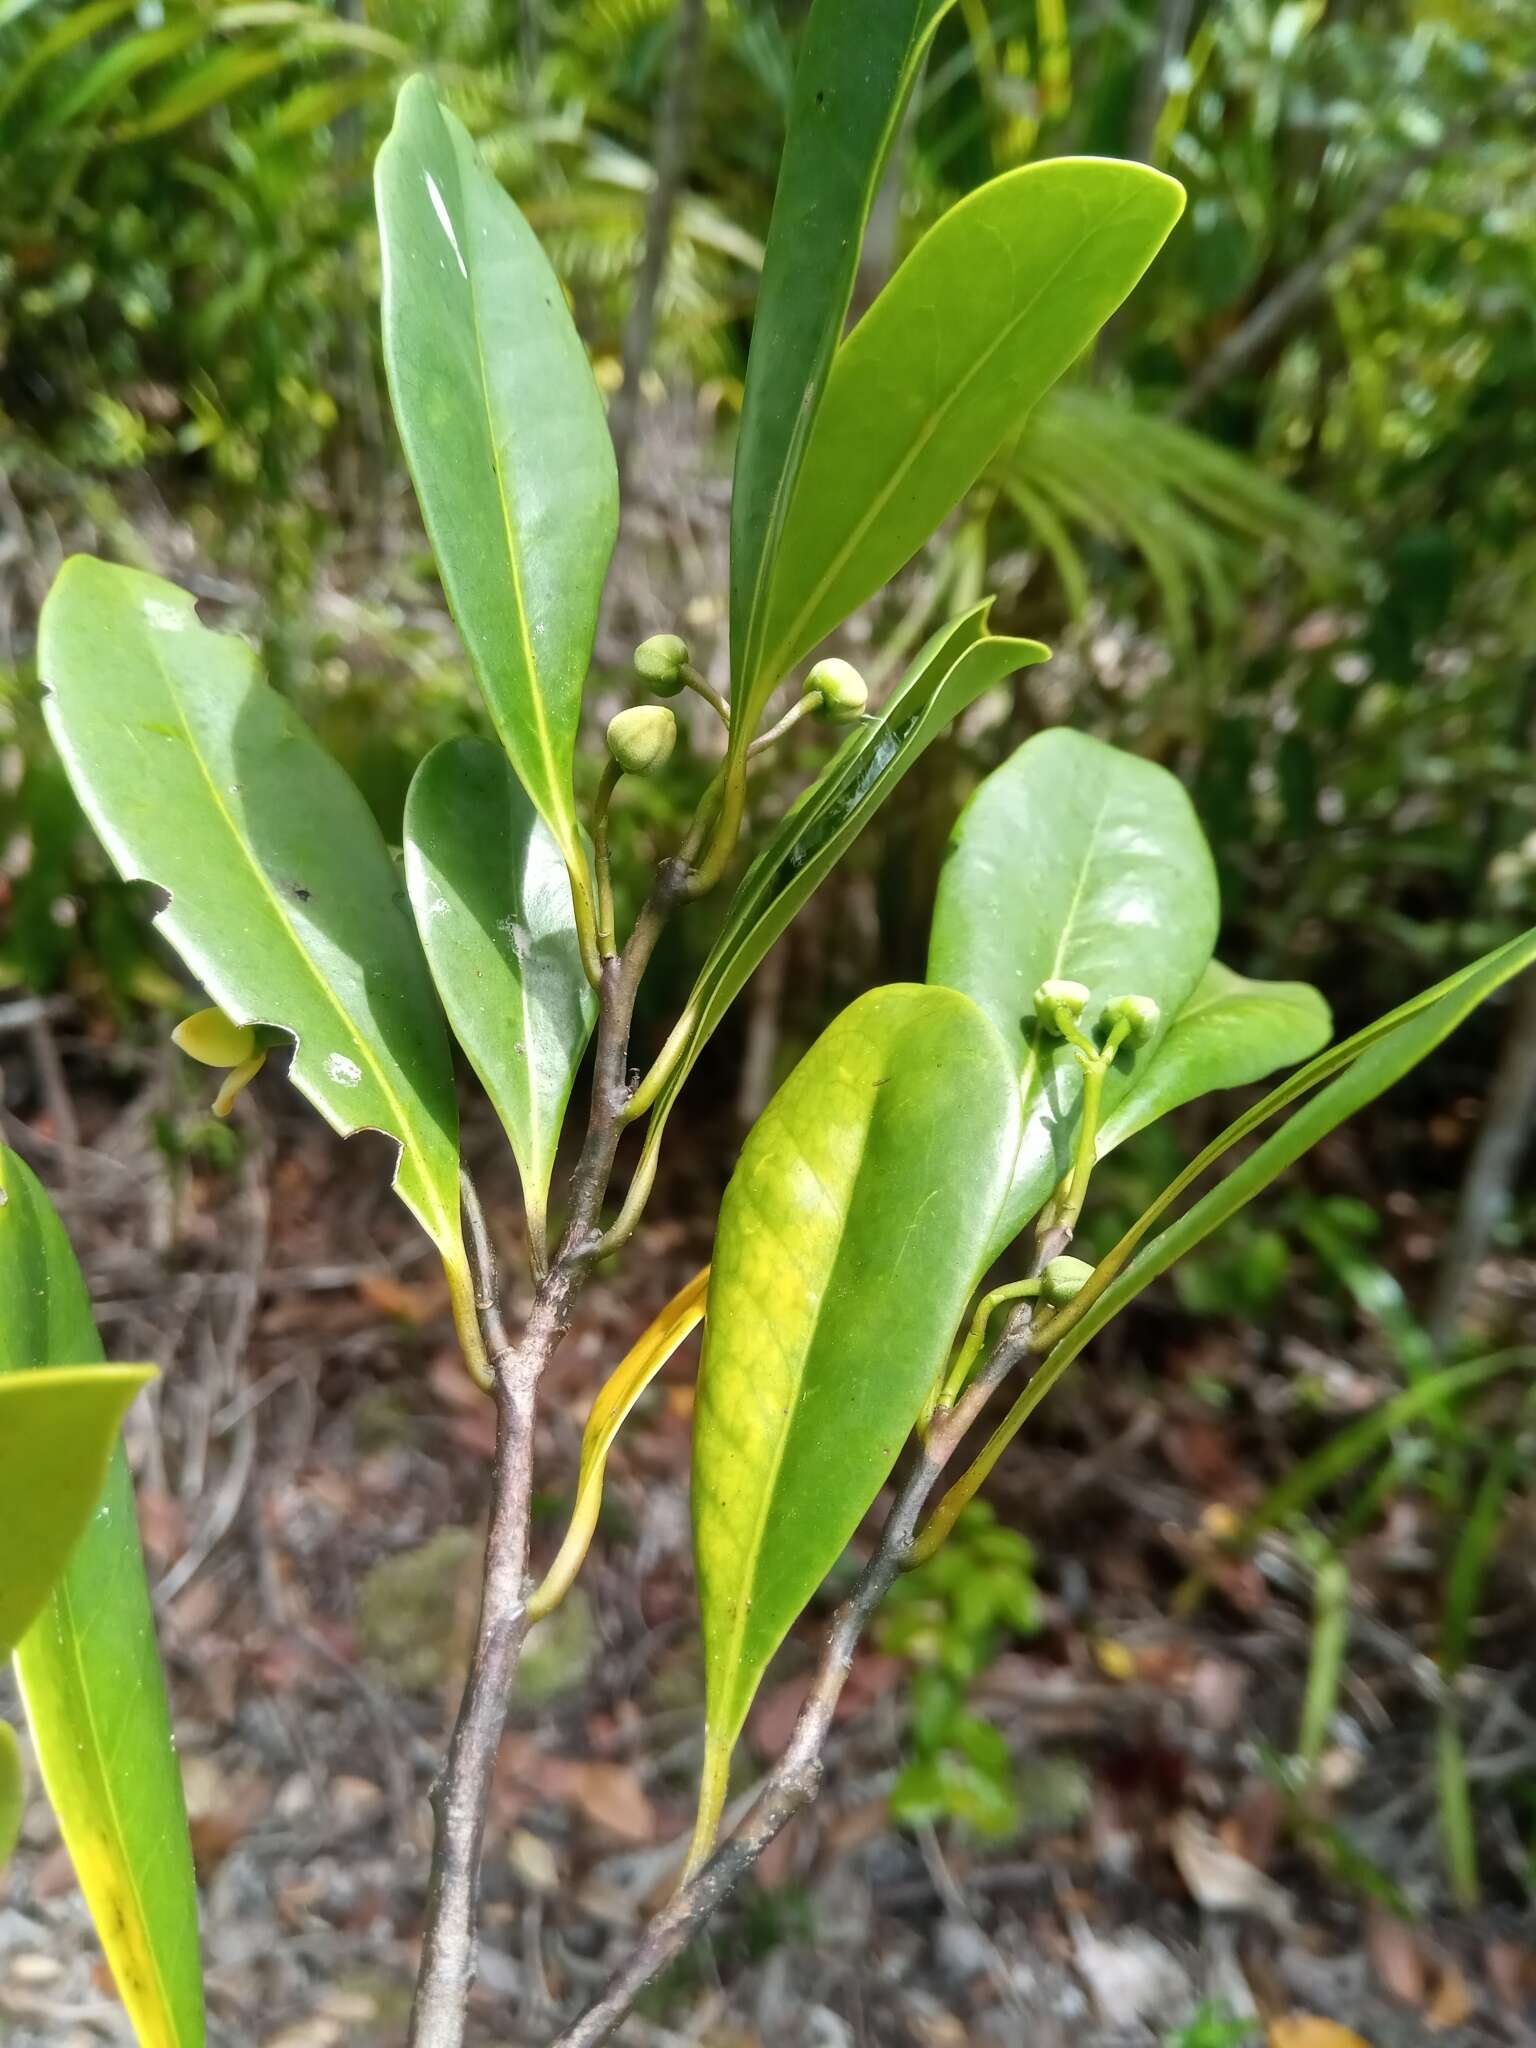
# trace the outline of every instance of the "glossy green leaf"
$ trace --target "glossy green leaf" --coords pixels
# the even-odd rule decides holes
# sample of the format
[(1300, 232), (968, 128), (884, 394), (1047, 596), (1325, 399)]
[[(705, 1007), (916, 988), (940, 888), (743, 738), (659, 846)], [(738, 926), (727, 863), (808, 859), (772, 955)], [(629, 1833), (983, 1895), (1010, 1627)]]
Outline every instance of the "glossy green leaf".
[[(759, 703), (764, 599), (795, 481), (846, 318), (870, 210), (885, 162), (928, 42), (951, 0), (815, 0), (803, 34), (754, 320), (734, 470), (731, 513), (731, 641), (734, 685), (747, 688), (746, 704)], [(738, 748), (746, 744), (754, 717), (737, 720)]]
[[(112, 1454), (104, 1494), (46, 1603), (17, 1646), (14, 1657), (39, 1769), (118, 1988), (142, 2048), (202, 2048), (204, 2029), (195, 1884), (181, 1783), (158, 1654), (126, 1458), (120, 1447)], [(102, 1351), (81, 1277), (62, 1226), (32, 1174), (12, 1151), (0, 1149), (0, 1376), (102, 1360)]]
[(706, 1666), (706, 1757), (695, 1857), (709, 1848), (723, 1801), (730, 1754), (768, 1660), (849, 1541), (888, 1474), (950, 1349), (1009, 1183), (1017, 1132), (1016, 1091), (1004, 1046), (977, 1007), (951, 991), (898, 985), (865, 994), (832, 1023), (790, 1076), (749, 1135), (721, 1206), (694, 1427), (693, 1512)]
[(928, 979), (969, 993), (1003, 1034), (1019, 1070), (1025, 1129), (1013, 1188), (998, 1231), (999, 1250), (1035, 1215), (1070, 1164), (1082, 1084), (1081, 1068), (1068, 1047), (1035, 1024), (1032, 994), (1048, 978), (1076, 979), (1092, 992), (1081, 1026), (1091, 1033), (1107, 1000), (1124, 993), (1150, 996), (1160, 1007), (1162, 1023), (1144, 1047), (1122, 1054), (1104, 1081), (1104, 1111), (1112, 1113), (1141, 1074), (1153, 1071), (1171, 1022), (1194, 992), (1211, 959), (1220, 908), (1208, 844), (1178, 780), (1158, 766), (1067, 729), (1052, 729), (1029, 740), (978, 787), (956, 824), (940, 878), (931, 936)]
[(1126, 161), (1057, 159), (1010, 172), (959, 202), (918, 244), (836, 354), (789, 506), (765, 604), (761, 654), (751, 672), (742, 728), (754, 726), (761, 703), (794, 664), (900, 569), (942, 521), (1046, 390), (1072, 365), (1147, 268), (1183, 209), (1183, 189), (1160, 173)]
[(1037, 642), (990, 635), (985, 629), (990, 600), (931, 636), (884, 707), (860, 722), (825, 768), (789, 809), (748, 866), (662, 1058), (678, 1055), (657, 1095), (637, 1175), (642, 1188), (648, 1187), (668, 1116), (698, 1056), (756, 967), (925, 749), (983, 692), (1019, 669), (1048, 659), (1048, 650)]
[[(1312, 1147), (1427, 1057), (1485, 999), (1536, 961), (1536, 928), (1530, 929), (1319, 1056), (1227, 1128), (1162, 1192), (1099, 1265), (1080, 1295), (1057, 1318), (1060, 1337), (966, 1474), (946, 1493), (914, 1552), (915, 1560), (933, 1553), (1025, 1421), (1101, 1329), (1176, 1261), (1195, 1248)], [(1318, 1091), (1175, 1222), (1148, 1243), (1149, 1231), (1218, 1159), (1312, 1089)], [(1412, 1389), (1415, 1415), (1440, 1399), (1437, 1379), (1426, 1379)]]
[(1101, 1122), (1097, 1148), (1100, 1158), (1151, 1123), (1198, 1096), (1255, 1082), (1280, 1068), (1307, 1060), (1328, 1042), (1332, 1028), (1331, 1012), (1319, 992), (1306, 983), (1249, 980), (1213, 959), (1193, 993), (1173, 1021), (1154, 1058), (1137, 1063), (1131, 1084), (1115, 1110)]
[(0, 1872), (4, 1869), (17, 1844), (24, 1812), (25, 1786), (20, 1751), (15, 1733), (8, 1723), (0, 1721)]
[(274, 1025), (296, 1038), (290, 1077), (342, 1136), (378, 1128), (401, 1145), (393, 1184), (439, 1248), (452, 1290), (462, 1344), (484, 1374), (460, 1229), (456, 1111), (448, 1039), (397, 871), (362, 795), (283, 698), (267, 686), (245, 641), (203, 628), (189, 593), (151, 576), (77, 555), (65, 564), (43, 608), (39, 646), (49, 726), (81, 803), (124, 878), (149, 880), (170, 894), (156, 922), (213, 999), (237, 1023)]
[(397, 423), (446, 592), (502, 742), (523, 785), (554, 835), (584, 905), (589, 885), (573, 807), (572, 763), (600, 596), (617, 533), (618, 477), (604, 410), (561, 286), (519, 209), (480, 160), (463, 125), (439, 106), (425, 77), (415, 77), (400, 92), (394, 126), (377, 159), (375, 180), (382, 249), (384, 353)]
[(80, 1367), (60, 1366), (0, 1379), (0, 1500), (4, 1500), (9, 1532), (0, 1572), (0, 1656), (8, 1655), (42, 1607), (100, 1499), (124, 1415), (135, 1396), (156, 1374), (153, 1366), (97, 1365)]
[(504, 1125), (518, 1164), (529, 1223), (536, 1244), (543, 1248), (548, 1190), (566, 1105), (597, 1015), (597, 1000), (584, 973), (566, 874), (559, 848), (499, 749), (467, 736), (442, 742), (420, 765), (409, 789), (404, 818), (404, 864), (416, 921), (448, 1019)]

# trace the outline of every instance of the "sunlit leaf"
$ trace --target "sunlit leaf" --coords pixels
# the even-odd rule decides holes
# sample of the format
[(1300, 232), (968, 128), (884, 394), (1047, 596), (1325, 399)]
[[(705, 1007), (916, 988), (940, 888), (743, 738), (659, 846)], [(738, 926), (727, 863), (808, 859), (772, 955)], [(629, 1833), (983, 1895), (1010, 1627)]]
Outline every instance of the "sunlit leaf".
[(384, 273), (384, 350), (396, 419), (448, 599), (507, 755), (554, 837), (585, 907), (588, 872), (576, 825), (571, 768), (601, 592), (618, 530), (617, 470), (602, 403), (560, 285), (530, 227), (479, 157), (463, 125), (439, 106), (428, 80), (417, 76), (401, 89), (393, 130), (378, 156), (375, 177)]
[(0, 1721), (0, 1872), (4, 1869), (17, 1844), (24, 1812), (25, 1786), (19, 1746), (15, 1733), (8, 1723)]
[(931, 934), (928, 979), (969, 993), (1003, 1034), (1019, 1071), (1025, 1128), (1013, 1187), (999, 1227), (999, 1250), (1035, 1215), (1070, 1164), (1082, 1086), (1081, 1067), (1068, 1049), (1035, 1022), (1033, 991), (1048, 978), (1077, 980), (1091, 991), (1081, 1026), (1091, 1033), (1107, 1000), (1126, 993), (1149, 996), (1160, 1006), (1161, 1023), (1147, 1044), (1122, 1054), (1105, 1079), (1104, 1100), (1108, 1114), (1158, 1061), (1171, 1022), (1196, 989), (1212, 955), (1219, 910), (1213, 863), (1196, 815), (1180, 783), (1162, 768), (1065, 728), (1031, 738), (980, 785), (958, 820), (942, 868)]
[[(15, 1665), (42, 1778), (124, 2005), (144, 2048), (201, 2048), (205, 2037), (194, 1877), (179, 1768), (173, 1743), (126, 1459), (120, 1447), (112, 1454), (104, 1493), (43, 1608), (15, 1650)], [(62, 1227), (34, 1177), (14, 1153), (0, 1149), (0, 1376), (102, 1360), (102, 1351), (81, 1277)]]
[(723, 1804), (730, 1755), (767, 1662), (847, 1544), (889, 1472), (950, 1349), (1008, 1186), (1017, 1136), (1016, 1087), (1004, 1047), (980, 1010), (953, 991), (897, 985), (863, 995), (827, 1029), (781, 1088), (749, 1136), (723, 1202), (718, 1226), (695, 1422), (693, 1510), (706, 1669), (707, 1745), (694, 1859), (709, 1849)]
[(918, 244), (837, 352), (784, 522), (765, 608), (762, 647), (744, 706), (748, 726), (766, 695), (813, 646), (894, 576), (955, 506), (1006, 438), (1082, 351), (1144, 273), (1183, 209), (1183, 191), (1174, 181), (1142, 165), (1094, 159), (1055, 159), (1006, 174), (960, 201)]
[(378, 1128), (401, 1146), (393, 1185), (436, 1243), (451, 1284), (461, 1339), (472, 1362), (484, 1374), (460, 1229), (457, 1118), (447, 1035), (396, 869), (361, 794), (284, 699), (267, 685), (246, 642), (202, 627), (190, 594), (157, 578), (77, 555), (65, 564), (43, 608), (39, 647), (49, 726), (81, 803), (124, 878), (152, 881), (170, 894), (156, 922), (205, 989), (235, 1023), (274, 1025), (296, 1038), (290, 1077), (342, 1135)]

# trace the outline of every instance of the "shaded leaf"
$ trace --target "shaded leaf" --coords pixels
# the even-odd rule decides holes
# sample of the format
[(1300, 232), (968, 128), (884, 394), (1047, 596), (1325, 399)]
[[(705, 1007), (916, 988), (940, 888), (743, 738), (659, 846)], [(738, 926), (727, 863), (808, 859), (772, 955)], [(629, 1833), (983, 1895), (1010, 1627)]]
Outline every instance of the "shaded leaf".
[(617, 533), (618, 477), (603, 406), (558, 280), (522, 214), (480, 159), (463, 125), (438, 105), (429, 81), (419, 76), (406, 82), (374, 172), (383, 260), (383, 349), (397, 424), (447, 595), (497, 729), (518, 776), (556, 839), (582, 905), (587, 906), (587, 868), (576, 825), (571, 769), (601, 592)]
[(559, 848), (499, 749), (471, 737), (442, 742), (420, 764), (409, 788), (404, 817), (405, 870), (417, 926), (450, 1023), (503, 1123), (518, 1164), (531, 1234), (542, 1251), (548, 1191), (564, 1114), (583, 1053), (596, 1020), (597, 1000), (583, 970), (568, 881)]
[(8, 1723), (0, 1721), (0, 1872), (14, 1852), (19, 1837), (25, 1802), (25, 1785), (19, 1746), (15, 1733)]
[(734, 468), (731, 513), (731, 636), (733, 679), (745, 709), (733, 726), (733, 752), (744, 750), (767, 690), (760, 689), (764, 600), (797, 476), (849, 307), (869, 212), (891, 144), (927, 44), (951, 0), (816, 0), (803, 33), (754, 321)]
[[(144, 2048), (202, 2048), (204, 2029), (195, 1886), (181, 1781), (171, 1730), (126, 1461), (120, 1446), (112, 1455), (104, 1494), (47, 1601), (15, 1651), (15, 1664), (41, 1775), (124, 2005)], [(13, 1152), (0, 1148), (0, 1376), (103, 1357), (83, 1284), (60, 1222), (31, 1173)]]
[(484, 1374), (459, 1221), (457, 1117), (447, 1036), (396, 869), (362, 795), (292, 709), (262, 678), (254, 655), (242, 639), (203, 628), (189, 593), (153, 577), (77, 555), (65, 564), (43, 608), (39, 646), (49, 727), (85, 811), (124, 878), (152, 881), (171, 896), (155, 921), (220, 1008), (237, 1024), (265, 1024), (293, 1034), (292, 1079), (342, 1136), (378, 1128), (401, 1145), (393, 1185), (439, 1248), (450, 1283), (462, 1344)]
[(1130, 1087), (1101, 1125), (1097, 1148), (1100, 1158), (1149, 1124), (1197, 1096), (1255, 1082), (1279, 1068), (1304, 1061), (1326, 1044), (1332, 1029), (1331, 1011), (1319, 992), (1303, 982), (1263, 982), (1246, 978), (1212, 959), (1195, 990), (1173, 1020), (1153, 1059), (1138, 1061)]
[(939, 525), (1047, 389), (1069, 368), (1144, 273), (1183, 209), (1178, 183), (1142, 165), (1098, 159), (1058, 159), (1009, 172), (961, 200), (917, 245), (837, 352), (789, 506), (766, 600), (761, 657), (753, 668), (744, 724), (750, 728), (767, 694), (811, 648), (891, 579)]
[(1082, 1088), (1082, 1070), (1069, 1048), (1035, 1023), (1033, 993), (1044, 980), (1066, 978), (1084, 983), (1092, 996), (1080, 1022), (1091, 1033), (1106, 1002), (1123, 993), (1150, 996), (1161, 1008), (1160, 1026), (1139, 1050), (1122, 1054), (1106, 1077), (1103, 1100), (1108, 1114), (1158, 1062), (1170, 1023), (1193, 993), (1210, 961), (1218, 920), (1217, 886), (1209, 849), (1189, 799), (1176, 779), (1158, 766), (1067, 729), (1052, 729), (1029, 740), (978, 787), (956, 824), (940, 877), (930, 942), (928, 979), (969, 993), (1002, 1033), (1019, 1071), (1024, 1125), (1014, 1185), (999, 1226), (998, 1250), (1035, 1215), (1069, 1165)]
[(746, 870), (662, 1058), (678, 1057), (658, 1091), (637, 1176), (648, 1187), (668, 1116), (704, 1045), (767, 952), (926, 748), (983, 692), (1015, 671), (1048, 658), (1048, 651), (1037, 642), (994, 636), (986, 632), (987, 603), (931, 636), (886, 704), (859, 724), (820, 774), (787, 811)]
[(0, 1500), (4, 1501), (10, 1532), (0, 1573), (0, 1656), (8, 1655), (42, 1607), (100, 1499), (123, 1418), (137, 1393), (156, 1375), (153, 1366), (52, 1367), (20, 1377), (0, 1377)]
[(706, 1665), (706, 1753), (695, 1859), (709, 1848), (723, 1803), (730, 1754), (768, 1660), (843, 1550), (888, 1474), (948, 1353), (1009, 1181), (1017, 1130), (1015, 1089), (1002, 1043), (975, 1005), (950, 991), (897, 985), (865, 994), (829, 1026), (776, 1095), (748, 1138), (720, 1209), (694, 1432), (693, 1511)]

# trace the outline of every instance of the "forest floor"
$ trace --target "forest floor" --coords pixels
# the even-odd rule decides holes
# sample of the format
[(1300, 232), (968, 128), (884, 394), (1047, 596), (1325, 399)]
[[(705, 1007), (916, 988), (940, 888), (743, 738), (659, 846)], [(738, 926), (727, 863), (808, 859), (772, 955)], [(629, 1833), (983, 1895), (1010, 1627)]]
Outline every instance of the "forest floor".
[[(1334, 1424), (1396, 1389), (1378, 1346), (1327, 1356), (1306, 1331), (1202, 1326), (1167, 1307), (1149, 1312), (1059, 1394), (1001, 1471), (994, 1506), (1036, 1546), (1040, 1626), (1002, 1644), (974, 1684), (970, 1704), (1008, 1743), (1019, 1817), (1005, 1839), (979, 1841), (956, 1822), (898, 1828), (886, 1802), (908, 1751), (905, 1662), (870, 1647), (860, 1657), (833, 1741), (826, 1795), (776, 1843), (752, 1887), (654, 1991), (620, 2038), (635, 2048), (954, 2048), (1146, 2041), (1176, 2048), (1339, 2048), (1536, 2040), (1536, 1941), (1520, 1881), (1531, 1846), (1514, 1819), (1536, 1781), (1536, 1598), (1528, 1569), (1504, 1569), (1490, 1590), (1458, 1709), (1479, 1811), (1484, 1900), (1475, 1912), (1450, 1906), (1436, 1819), (1435, 1743), (1445, 1693), (1433, 1658), (1440, 1541), (1429, 1507), (1407, 1486), (1349, 1549), (1347, 1672), (1308, 1791), (1289, 1790), (1277, 1762), (1296, 1747), (1313, 1632), (1313, 1575), (1289, 1538), (1234, 1561), (1212, 1541), (1320, 1436), (1297, 1386), (1331, 1387)], [(67, 1006), (53, 1027), (4, 1039), (3, 1128), (55, 1193), (83, 1258), (109, 1355), (160, 1360), (166, 1378), (130, 1436), (203, 1890), (210, 2026), (214, 2048), (386, 2048), (403, 2040), (429, 1854), (428, 1787), (456, 1702), (473, 1602), (493, 1414), (458, 1365), (428, 1248), (386, 1190), (385, 1150), (367, 1137), (344, 1146), (269, 1076), (239, 1105), (237, 1158), (208, 1159), (193, 1077), (166, 1057), (91, 1041)], [(699, 1757), (701, 1689), (687, 1523), (692, 1344), (644, 1400), (613, 1453), (603, 1525), (577, 1592), (532, 1643), (497, 1774), (472, 2035), (477, 2044), (539, 2042), (593, 1995), (677, 1870)], [(652, 1313), (708, 1257), (712, 1212), (738, 1135), (728, 1117), (686, 1128), (636, 1245), (591, 1285), (546, 1389), (539, 1446), (538, 1556), (557, 1543), (591, 1394)], [(0, 1882), (0, 2038), (11, 2048), (115, 2048), (130, 2041), (43, 1801), (32, 1798), (20, 1853)], [(749, 1728), (746, 1784), (786, 1738), (819, 1629), (813, 1612), (776, 1664)], [(520, 1219), (496, 1132), (473, 1128), (466, 1147), (514, 1273)], [(1202, 1563), (1215, 1583), (1198, 1605), (1179, 1591)], [(1512, 1274), (1530, 1312), (1536, 1276)]]

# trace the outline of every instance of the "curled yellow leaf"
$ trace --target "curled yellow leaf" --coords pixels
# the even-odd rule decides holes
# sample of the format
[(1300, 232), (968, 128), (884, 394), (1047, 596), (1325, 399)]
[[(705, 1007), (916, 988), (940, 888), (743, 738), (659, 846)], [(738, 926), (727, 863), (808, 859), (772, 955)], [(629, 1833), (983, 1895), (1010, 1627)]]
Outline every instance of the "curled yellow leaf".
[(576, 1499), (569, 1528), (549, 1572), (528, 1602), (529, 1619), (538, 1620), (554, 1609), (569, 1590), (585, 1558), (598, 1517), (607, 1457), (614, 1438), (640, 1395), (704, 1316), (710, 1269), (707, 1265), (664, 1307), (603, 1386), (594, 1403), (583, 1434)]

